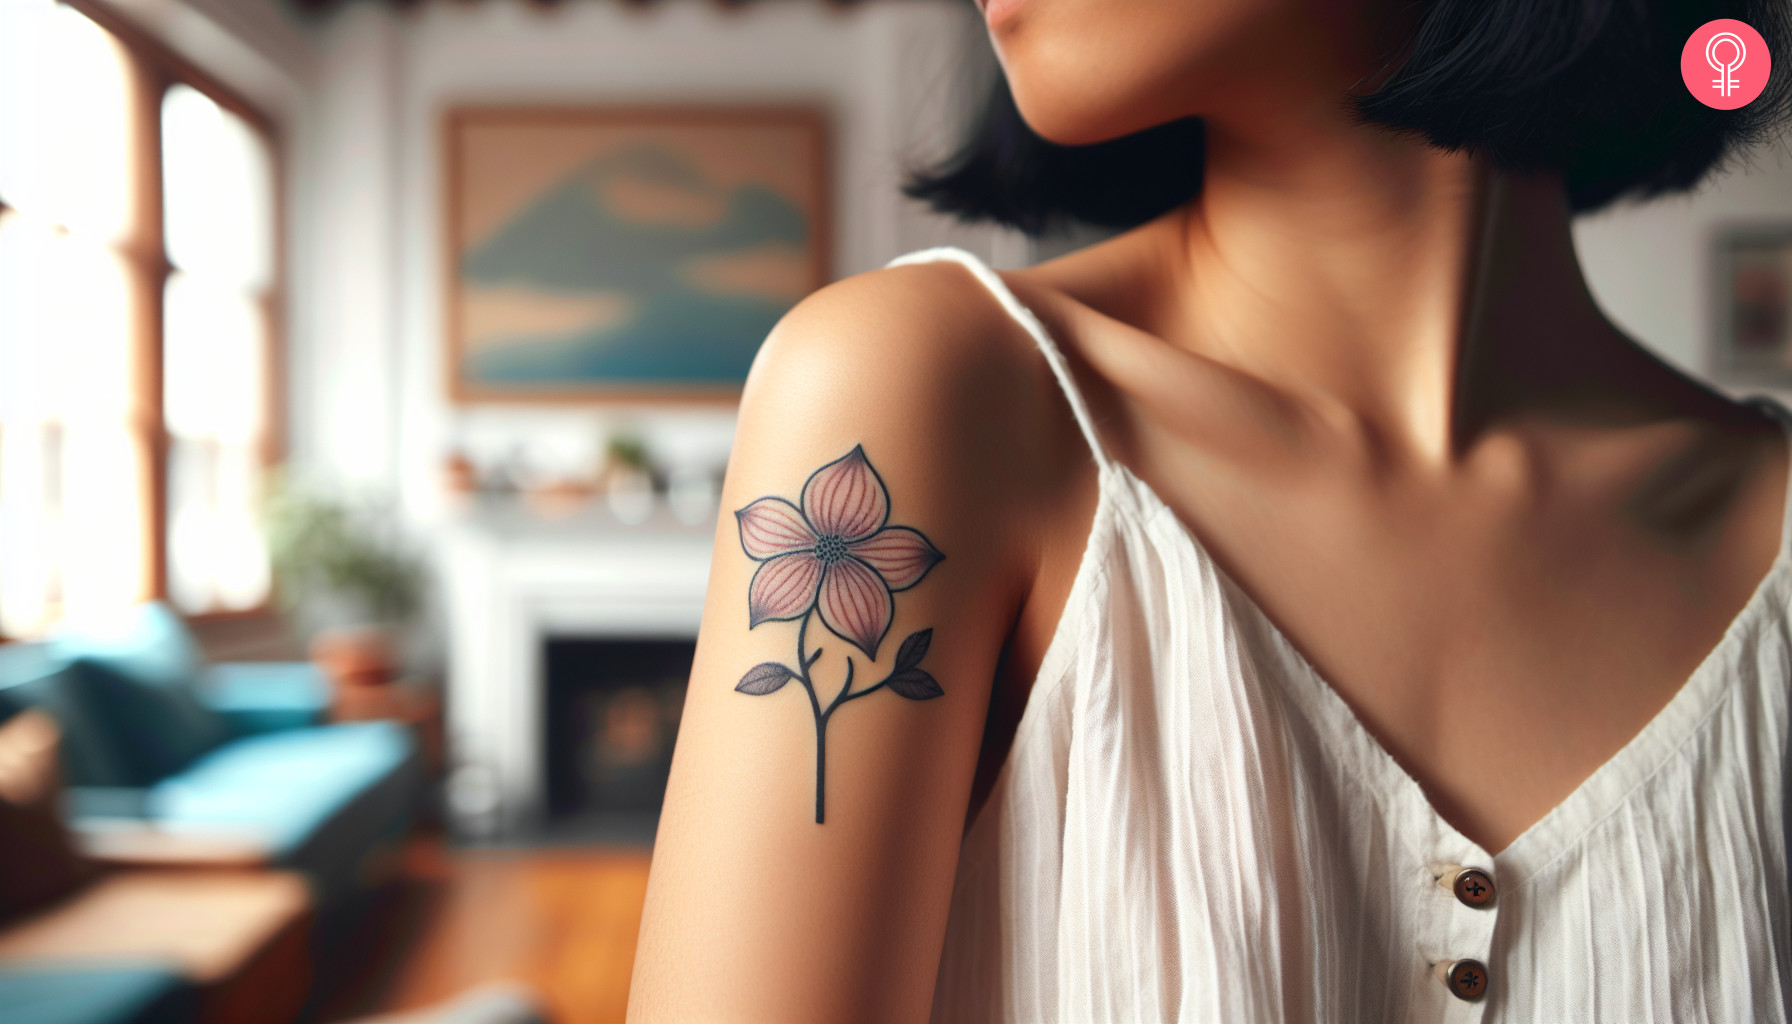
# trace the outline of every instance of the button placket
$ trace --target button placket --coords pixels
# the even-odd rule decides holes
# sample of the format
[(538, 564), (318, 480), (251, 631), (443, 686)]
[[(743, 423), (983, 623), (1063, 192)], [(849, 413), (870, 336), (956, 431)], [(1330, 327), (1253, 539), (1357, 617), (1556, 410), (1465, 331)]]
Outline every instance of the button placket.
[(1486, 998), (1498, 980), (1499, 965), (1492, 960), (1492, 940), (1498, 916), (1498, 883), (1491, 869), (1476, 863), (1482, 859), (1478, 850), (1463, 849), (1460, 859), (1439, 859), (1428, 866), (1429, 876), (1420, 882), (1428, 893), (1421, 901), (1423, 915), (1429, 919), (1423, 930), (1425, 987), (1431, 995), (1424, 1000), (1433, 1020), (1474, 1021), (1482, 1019)]
[(1490, 872), (1481, 868), (1454, 864), (1441, 864), (1433, 866), (1438, 884), (1465, 906), (1477, 909), (1491, 907), (1496, 897), (1496, 887)]
[(1485, 964), (1472, 958), (1440, 961), (1433, 965), (1433, 975), (1457, 998), (1467, 1002), (1477, 1002), (1485, 995), (1490, 973)]

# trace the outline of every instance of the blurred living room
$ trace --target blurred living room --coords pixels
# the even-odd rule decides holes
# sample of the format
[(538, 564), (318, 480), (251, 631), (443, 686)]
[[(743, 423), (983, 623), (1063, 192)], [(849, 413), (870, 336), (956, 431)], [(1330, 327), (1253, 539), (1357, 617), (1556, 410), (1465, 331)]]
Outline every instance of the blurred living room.
[[(0, 1019), (13, 1024), (214, 1021), (608, 1022), (622, 1021), (651, 848), (697, 630), (740, 384), (767, 330), (805, 293), (926, 246), (959, 245), (1000, 267), (1028, 266), (1100, 237), (1092, 227), (1030, 237), (1005, 227), (962, 225), (902, 193), (906, 173), (952, 150), (996, 64), (971, 0), (0, 0)], [(1576, 240), (1599, 304), (1667, 361), (1738, 395), (1792, 387), (1792, 165), (1770, 150), (1685, 197), (1619, 207), (1577, 221)]]

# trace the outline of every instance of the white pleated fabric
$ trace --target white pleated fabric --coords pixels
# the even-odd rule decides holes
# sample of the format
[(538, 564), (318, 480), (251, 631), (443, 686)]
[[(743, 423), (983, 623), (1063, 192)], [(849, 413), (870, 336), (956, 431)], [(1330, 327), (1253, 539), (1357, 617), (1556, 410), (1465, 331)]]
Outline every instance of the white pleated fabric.
[[(928, 249), (893, 262), (956, 261), (971, 270), (1033, 337), (1056, 374), (1099, 464), (1099, 502), (1077, 578), (992, 794), (965, 837), (932, 1014), (936, 1022), (1528, 1022), (1786, 1022), (1788, 897), (1784, 802), (1792, 599), (1787, 536), (1772, 569), (1714, 650), (1648, 727), (1542, 820), (1493, 857), (1437, 815), (1422, 792), (1146, 484), (1106, 456), (1054, 341), (990, 270), (962, 249)], [(1499, 893), (1492, 907), (1471, 909), (1434, 881), (1445, 863), (1489, 870)], [(1461, 958), (1483, 961), (1490, 981), (1480, 1002), (1460, 1001), (1433, 974), (1433, 963)], [(1791, 432), (1792, 412), (1761, 400)]]

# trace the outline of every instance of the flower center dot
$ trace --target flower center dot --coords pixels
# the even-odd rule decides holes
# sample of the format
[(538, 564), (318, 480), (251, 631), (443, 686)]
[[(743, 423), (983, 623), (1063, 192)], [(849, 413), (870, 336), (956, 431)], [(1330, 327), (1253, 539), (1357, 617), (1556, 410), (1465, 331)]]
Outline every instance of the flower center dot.
[(846, 542), (838, 535), (822, 535), (818, 539), (814, 548), (814, 556), (825, 565), (833, 564), (847, 556)]

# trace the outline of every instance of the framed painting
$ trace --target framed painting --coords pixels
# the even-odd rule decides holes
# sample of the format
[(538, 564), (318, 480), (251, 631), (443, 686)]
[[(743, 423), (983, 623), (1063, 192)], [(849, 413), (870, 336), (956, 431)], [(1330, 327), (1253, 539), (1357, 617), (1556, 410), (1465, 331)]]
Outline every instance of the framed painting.
[(1713, 372), (1738, 384), (1785, 387), (1792, 384), (1792, 224), (1746, 224), (1721, 227), (1715, 232), (1713, 251)]
[(829, 279), (828, 142), (824, 116), (812, 108), (470, 107), (449, 111), (445, 127), (448, 372), (451, 397), (466, 402), (736, 399), (754, 354), (772, 326), (794, 303)]

